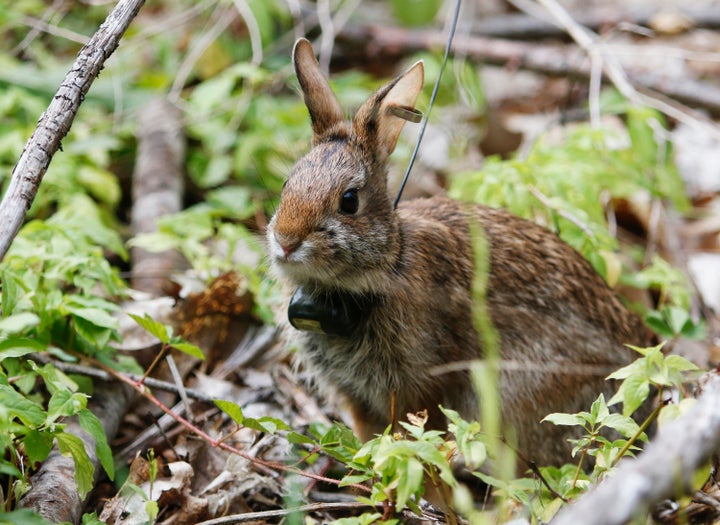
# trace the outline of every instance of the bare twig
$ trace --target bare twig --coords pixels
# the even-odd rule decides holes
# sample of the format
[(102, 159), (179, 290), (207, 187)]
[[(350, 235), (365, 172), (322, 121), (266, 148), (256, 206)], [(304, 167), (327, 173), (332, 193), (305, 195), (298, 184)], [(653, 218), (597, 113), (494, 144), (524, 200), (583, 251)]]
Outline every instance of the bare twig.
[(183, 61), (180, 65), (168, 95), (168, 100), (174, 103), (178, 101), (186, 82), (198, 60), (200, 59), (207, 49), (234, 20), (236, 16), (236, 10), (230, 7), (218, 5), (215, 12), (215, 19), (213, 24), (209, 29), (205, 31), (185, 57)]
[(144, 0), (120, 0), (91, 39), (80, 51), (74, 63), (44, 114), (40, 118), (35, 130), (27, 143), (13, 171), (10, 183), (0, 205), (0, 260), (3, 259), (23, 222), (27, 211), (35, 198), (40, 184), (54, 154), (61, 146), (61, 141), (69, 131), (75, 116), (85, 95), (107, 60), (116, 49), (123, 34), (144, 3)]
[[(290, 466), (253, 456), (224, 442), (223, 439), (215, 439), (206, 432), (186, 419), (173, 411), (148, 391), (144, 384), (133, 380), (126, 375), (111, 368), (96, 360), (91, 359), (94, 365), (102, 369), (121, 382), (130, 386), (151, 403), (170, 416), (188, 430), (212, 446), (237, 455), (268, 472), (287, 472), (334, 485), (340, 485), (340, 480), (330, 478), (318, 475)], [(370, 491), (369, 487), (358, 484), (349, 484), (348, 486), (365, 493)]]
[[(555, 0), (537, 0), (568, 33), (571, 37), (588, 55), (592, 61), (599, 60), (602, 64), (602, 70), (624, 97), (635, 103), (651, 107), (679, 121), (694, 127), (699, 125), (700, 121), (691, 115), (689, 108), (681, 108), (676, 104), (655, 96), (649, 92), (640, 92), (635, 88), (614, 54), (605, 52), (603, 44), (599, 40), (598, 35), (577, 23), (569, 13)], [(715, 126), (704, 125), (710, 133), (720, 137), (720, 130)]]
[(233, 0), (235, 6), (238, 12), (243, 19), (249, 35), (251, 44), (252, 56), (251, 62), (256, 65), (259, 65), (263, 59), (263, 52), (261, 32), (257, 21), (247, 1), (243, 0)]
[(323, 512), (346, 511), (350, 511), (376, 508), (365, 503), (355, 502), (336, 502), (332, 503), (314, 503), (301, 506), (282, 509), (236, 514), (219, 518), (203, 521), (196, 525), (227, 525), (252, 521), (259, 521), (277, 518), (283, 518), (296, 513)]

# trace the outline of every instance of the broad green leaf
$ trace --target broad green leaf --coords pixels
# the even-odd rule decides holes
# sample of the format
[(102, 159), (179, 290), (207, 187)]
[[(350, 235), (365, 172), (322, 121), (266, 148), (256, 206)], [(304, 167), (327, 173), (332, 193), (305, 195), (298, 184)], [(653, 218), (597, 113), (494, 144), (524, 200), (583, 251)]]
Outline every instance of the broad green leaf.
[(542, 419), (542, 422), (549, 422), (555, 425), (568, 426), (584, 426), (585, 420), (581, 417), (575, 414), (559, 413), (552, 413)]
[(35, 362), (29, 361), (28, 363), (33, 370), (43, 378), (46, 387), (52, 395), (59, 391), (65, 391), (76, 392), (79, 386), (68, 376), (63, 372), (57, 368), (51, 363), (46, 363), (43, 367), (39, 367)]
[(36, 326), (40, 323), (40, 319), (36, 314), (29, 312), (21, 312), (23, 313), (13, 314), (7, 317), (0, 319), (0, 334), (18, 334), (26, 331), (31, 328)]
[(368, 480), (372, 478), (372, 474), (367, 473), (365, 474), (355, 474), (344, 476), (340, 482), (339, 486), (341, 487), (348, 486), (354, 484), (358, 484), (363, 483)]
[(0, 525), (47, 525), (50, 523), (34, 512), (28, 509), (17, 509), (10, 512), (0, 512)]
[(628, 416), (635, 412), (649, 396), (650, 390), (649, 380), (641, 376), (630, 376), (624, 380), (617, 392), (614, 394), (607, 404), (612, 405), (622, 401), (623, 407), (622, 412), (624, 416)]
[(289, 432), (286, 437), (286, 438), (290, 443), (300, 445), (314, 445), (316, 441), (308, 436), (301, 434), (297, 432)]
[[(339, 519), (333, 521), (333, 525), (370, 525), (380, 523), (380, 519), (382, 518), (382, 514), (373, 512), (373, 513), (368, 512), (356, 517), (339, 518)], [(392, 523), (386, 522), (381, 522), (386, 525), (393, 525)], [(396, 523), (398, 520), (389, 520)], [(368, 504), (374, 505), (373, 501)]]
[(23, 442), (30, 466), (33, 466), (37, 463), (44, 461), (48, 456), (52, 448), (55, 435), (51, 432), (32, 429), (25, 435)]
[(596, 400), (592, 404), (590, 412), (593, 420), (590, 422), (593, 424), (601, 422), (609, 415), (609, 411), (608, 406), (605, 401), (604, 395), (600, 394)]
[(95, 448), (96, 454), (102, 465), (110, 480), (114, 480), (114, 461), (112, 451), (107, 441), (107, 437), (100, 421), (95, 414), (88, 409), (85, 408), (79, 411), (78, 416), (79, 422), (82, 428), (92, 436), (95, 442)]
[(47, 347), (47, 345), (35, 339), (16, 337), (15, 338), (7, 339), (0, 342), (0, 363), (3, 359), (15, 357), (21, 357), (32, 353), (44, 351)]
[(690, 371), (695, 371), (699, 370), (698, 366), (691, 362), (685, 358), (679, 355), (672, 354), (665, 357), (665, 364), (667, 368), (681, 372)]
[(624, 416), (620, 414), (609, 414), (602, 422), (605, 427), (613, 428), (625, 437), (629, 438), (635, 435), (639, 431), (639, 426), (633, 419), (628, 416)]
[(147, 314), (145, 314), (141, 317), (137, 315), (128, 313), (128, 314), (135, 322), (152, 335), (159, 339), (163, 343), (167, 344), (170, 339), (169, 329), (161, 323), (154, 320)]
[(154, 500), (147, 500), (145, 503), (145, 509), (149, 519), (149, 523), (155, 523), (159, 510), (158, 502)]
[(81, 525), (106, 525), (105, 522), (100, 521), (96, 513), (95, 512), (90, 514), (83, 514), (82, 518)]
[(243, 426), (256, 430), (273, 434), (279, 430), (284, 430), (286, 431), (291, 430), (291, 427), (281, 420), (268, 416), (264, 416), (256, 419), (254, 418), (244, 418)]
[(239, 425), (242, 425), (244, 420), (242, 409), (239, 405), (230, 401), (219, 399), (212, 400), (217, 407), (229, 416), (233, 421)]
[(118, 320), (106, 311), (98, 308), (89, 308), (79, 307), (72, 305), (67, 305), (67, 310), (74, 315), (83, 319), (97, 326), (114, 330), (119, 330), (119, 325)]
[(201, 349), (197, 346), (193, 344), (186, 341), (179, 340), (177, 341), (172, 340), (168, 343), (174, 348), (197, 359), (204, 360), (205, 356)]
[(119, 201), (122, 193), (116, 176), (106, 170), (91, 166), (85, 165), (78, 170), (77, 177), (78, 182), (84, 186), (90, 194), (102, 202), (110, 206), (115, 206)]
[(1, 458), (0, 459), (0, 474), (14, 477), (20, 479), (23, 477), (23, 473), (13, 464)]
[(75, 467), (75, 475), (74, 477), (81, 499), (84, 499), (93, 488), (94, 468), (81, 439), (74, 435), (63, 432), (56, 434), (56, 439), (60, 452), (64, 455), (69, 455), (73, 458)]
[(9, 386), (0, 384), (0, 422), (4, 421), (9, 416), (8, 420), (16, 417), (26, 425), (32, 428), (38, 427), (45, 421), (45, 412), (41, 406), (23, 396)]
[(86, 408), (87, 402), (87, 398), (86, 394), (74, 393), (68, 390), (57, 390), (52, 395), (48, 404), (48, 408), (47, 423), (49, 424), (61, 417), (65, 417), (75, 415), (80, 411)]
[(402, 459), (397, 472), (398, 479), (397, 488), (396, 503), (398, 510), (404, 509), (412, 496), (420, 492), (423, 489), (424, 475), (423, 463), (412, 457)]

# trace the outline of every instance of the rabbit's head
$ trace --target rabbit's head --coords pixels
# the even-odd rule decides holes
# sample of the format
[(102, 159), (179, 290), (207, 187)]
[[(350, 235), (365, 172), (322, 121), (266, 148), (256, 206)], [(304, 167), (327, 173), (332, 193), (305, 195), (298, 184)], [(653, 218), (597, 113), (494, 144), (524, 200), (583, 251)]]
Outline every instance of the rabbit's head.
[(320, 70), (309, 41), (300, 38), (293, 51), (294, 66), (311, 118), (313, 133), (313, 149), (295, 165), (284, 187), (278, 208), (268, 227), (269, 252), (273, 265), (294, 284), (345, 289), (360, 292), (372, 290), (380, 274), (387, 275), (396, 260), (400, 245), (398, 223), (387, 190), (387, 161), (396, 144), (401, 130), (422, 88), (423, 80), (423, 64), (418, 62), (402, 75), (376, 92), (360, 108), (352, 121), (346, 121), (343, 111), (328, 82)]

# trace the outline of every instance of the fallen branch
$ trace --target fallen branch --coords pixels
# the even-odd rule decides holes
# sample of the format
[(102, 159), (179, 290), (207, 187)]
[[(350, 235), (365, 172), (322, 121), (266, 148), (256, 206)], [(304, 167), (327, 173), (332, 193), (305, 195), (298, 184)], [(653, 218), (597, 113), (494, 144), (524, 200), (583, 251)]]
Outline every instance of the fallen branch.
[(641, 455), (636, 458), (622, 461), (612, 475), (575, 502), (559, 512), (551, 525), (573, 525), (580, 522), (586, 525), (620, 525), (643, 513), (665, 498), (679, 496), (692, 490), (691, 485), (695, 472), (709, 461), (712, 456), (720, 447), (720, 376), (714, 373), (710, 377), (695, 405), (685, 414), (678, 419), (663, 426)]
[(108, 58), (112, 55), (125, 31), (144, 3), (144, 0), (120, 0), (88, 43), (83, 47), (47, 109), (40, 118), (34, 132), (28, 141), (13, 171), (10, 183), (0, 205), (0, 260), (3, 259), (21, 226), (32, 203), (53, 156), (61, 146), (61, 141), (69, 131), (75, 116), (86, 94)]
[[(463, 55), (475, 61), (496, 65), (508, 65), (557, 77), (566, 77), (588, 81), (591, 76), (591, 63), (581, 48), (569, 46), (544, 45), (476, 36), (456, 35), (452, 48), (454, 55)], [(367, 57), (380, 55), (384, 58), (392, 60), (415, 52), (442, 48), (447, 38), (447, 34), (437, 30), (418, 30), (376, 25), (348, 26), (338, 36), (338, 43), (342, 43), (348, 55)], [(706, 110), (711, 114), (720, 115), (720, 88), (711, 84), (690, 79), (670, 79), (645, 73), (629, 71), (627, 75), (628, 81), (642, 91), (656, 92), (680, 103)], [(677, 109), (693, 114), (691, 108), (679, 107)], [(700, 115), (693, 115), (694, 120), (700, 119)]]
[[(484, 17), (473, 23), (472, 33), (488, 37), (522, 39), (527, 40), (561, 36), (565, 34), (565, 30), (561, 27), (548, 21), (523, 13), (513, 13)], [(583, 26), (596, 30), (626, 22), (642, 26), (651, 26), (653, 19), (661, 9), (651, 5), (624, 6), (612, 5), (610, 6), (600, 6), (571, 12), (572, 18)], [(675, 3), (672, 7), (672, 13), (690, 20), (694, 27), (711, 28), (720, 28), (720, 11), (714, 6), (685, 6)]]
[[(19, 505), (37, 512), (41, 516), (52, 523), (69, 522), (76, 524), (80, 523), (84, 503), (79, 494), (75, 480), (75, 466), (72, 458), (62, 455), (56, 446), (40, 467), (30, 478), (31, 489), (22, 497)], [(88, 407), (100, 420), (109, 442), (115, 436), (126, 411), (134, 396), (132, 390), (116, 383), (96, 382), (93, 395), (88, 402)], [(94, 438), (82, 428), (76, 418), (72, 418), (66, 422), (65, 432), (78, 436), (82, 441), (85, 449), (94, 467), (95, 479), (98, 479), (101, 468), (96, 452)]]
[[(138, 130), (138, 152), (133, 175), (132, 192), (133, 200), (131, 228), (133, 236), (156, 231), (158, 221), (161, 217), (181, 211), (183, 202), (183, 168), (185, 152), (185, 141), (180, 120), (180, 114), (176, 107), (163, 99), (154, 99), (145, 107), (140, 116)], [(157, 296), (170, 295), (175, 287), (169, 276), (182, 269), (184, 260), (177, 250), (154, 252), (135, 246), (131, 250), (132, 270), (131, 287)]]

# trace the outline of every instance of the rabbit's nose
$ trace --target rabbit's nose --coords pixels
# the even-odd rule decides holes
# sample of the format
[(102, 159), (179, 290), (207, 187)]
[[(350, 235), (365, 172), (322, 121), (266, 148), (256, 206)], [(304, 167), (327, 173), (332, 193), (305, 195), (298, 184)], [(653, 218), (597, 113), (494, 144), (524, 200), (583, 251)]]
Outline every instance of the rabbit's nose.
[(275, 237), (278, 244), (282, 250), (285, 258), (288, 258), (298, 247), (301, 243), (300, 241), (294, 238), (287, 238), (276, 234)]

